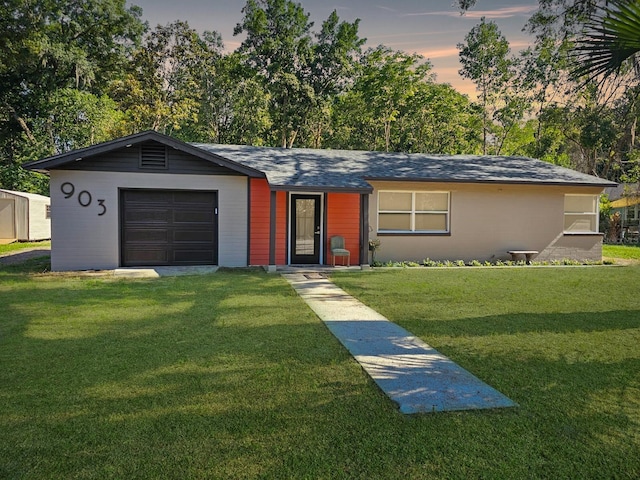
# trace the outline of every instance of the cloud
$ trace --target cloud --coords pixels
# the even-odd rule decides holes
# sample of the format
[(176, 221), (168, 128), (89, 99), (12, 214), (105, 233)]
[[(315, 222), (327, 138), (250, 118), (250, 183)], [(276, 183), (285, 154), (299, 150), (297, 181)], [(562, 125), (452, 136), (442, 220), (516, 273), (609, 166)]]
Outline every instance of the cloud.
[[(534, 4), (526, 6), (521, 6), (505, 7), (492, 10), (474, 11), (472, 10), (467, 12), (462, 18), (477, 19), (482, 17), (493, 18), (509, 18), (517, 16), (527, 16), (536, 10), (538, 6)], [(429, 12), (420, 12), (403, 14), (403, 16), (440, 16), (461, 17), (460, 12), (448, 11), (433, 11)]]
[(416, 52), (424, 57), (430, 59), (451, 57), (458, 56), (459, 50), (455, 47), (446, 47), (444, 48), (427, 50), (423, 50)]
[(456, 33), (460, 33), (464, 34), (469, 31), (461, 29), (459, 30), (427, 31), (404, 33), (391, 34), (371, 35), (369, 37), (379, 39), (386, 38), (404, 38), (411, 37), (448, 35)]
[[(428, 59), (447, 58), (459, 57), (459, 49), (456, 47), (444, 47), (442, 48), (431, 49), (427, 49), (419, 50), (417, 53)], [(518, 40), (509, 42), (510, 47), (512, 52), (516, 52), (522, 49), (529, 47), (531, 43), (525, 40)]]

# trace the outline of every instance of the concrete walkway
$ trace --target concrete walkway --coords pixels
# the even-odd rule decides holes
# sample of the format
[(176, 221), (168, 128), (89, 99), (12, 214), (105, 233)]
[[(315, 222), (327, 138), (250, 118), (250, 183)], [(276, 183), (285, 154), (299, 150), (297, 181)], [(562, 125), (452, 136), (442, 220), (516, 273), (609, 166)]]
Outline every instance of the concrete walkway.
[(211, 265), (204, 265), (202, 266), (169, 266), (147, 267), (123, 267), (115, 269), (113, 273), (115, 277), (128, 278), (154, 278), (172, 276), (197, 275), (204, 275), (216, 272), (219, 267)]
[(462, 368), (424, 342), (349, 295), (329, 281), (320, 272), (305, 273), (282, 273), (284, 277), (361, 365), (387, 396), (398, 404), (401, 412), (407, 414), (429, 412), (514, 407), (515, 403)]

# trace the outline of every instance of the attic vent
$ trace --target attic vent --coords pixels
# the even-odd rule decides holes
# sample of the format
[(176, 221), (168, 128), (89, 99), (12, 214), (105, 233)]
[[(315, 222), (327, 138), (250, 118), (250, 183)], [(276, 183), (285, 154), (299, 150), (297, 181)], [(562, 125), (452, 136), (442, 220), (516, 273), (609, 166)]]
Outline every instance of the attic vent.
[(155, 144), (142, 144), (140, 151), (140, 168), (149, 169), (167, 169), (167, 153), (165, 145)]

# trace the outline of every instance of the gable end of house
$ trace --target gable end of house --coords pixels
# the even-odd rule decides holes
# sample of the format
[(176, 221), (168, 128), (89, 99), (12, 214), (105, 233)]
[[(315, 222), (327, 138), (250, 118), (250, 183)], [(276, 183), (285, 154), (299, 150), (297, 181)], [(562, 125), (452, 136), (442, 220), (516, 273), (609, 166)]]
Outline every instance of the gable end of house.
[(185, 174), (208, 175), (229, 175), (246, 176), (245, 174), (225, 166), (202, 159), (193, 155), (156, 141), (147, 141), (139, 144), (126, 146), (107, 152), (91, 156), (80, 161), (69, 162), (56, 167), (59, 170), (73, 170), (135, 173)]

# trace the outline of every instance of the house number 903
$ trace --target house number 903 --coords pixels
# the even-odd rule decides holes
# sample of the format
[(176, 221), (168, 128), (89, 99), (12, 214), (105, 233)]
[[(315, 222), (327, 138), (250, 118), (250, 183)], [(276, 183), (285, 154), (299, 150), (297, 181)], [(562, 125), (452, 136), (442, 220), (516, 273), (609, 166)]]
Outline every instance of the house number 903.
[[(89, 207), (92, 203), (93, 200), (90, 192), (86, 190), (83, 190), (78, 193), (77, 198), (78, 203), (83, 207)], [(70, 182), (64, 182), (60, 188), (66, 199), (73, 197), (75, 193), (75, 186)], [(104, 204), (104, 199), (98, 199), (97, 203), (101, 210), (98, 216), (101, 216), (105, 214), (107, 210), (106, 206)]]

